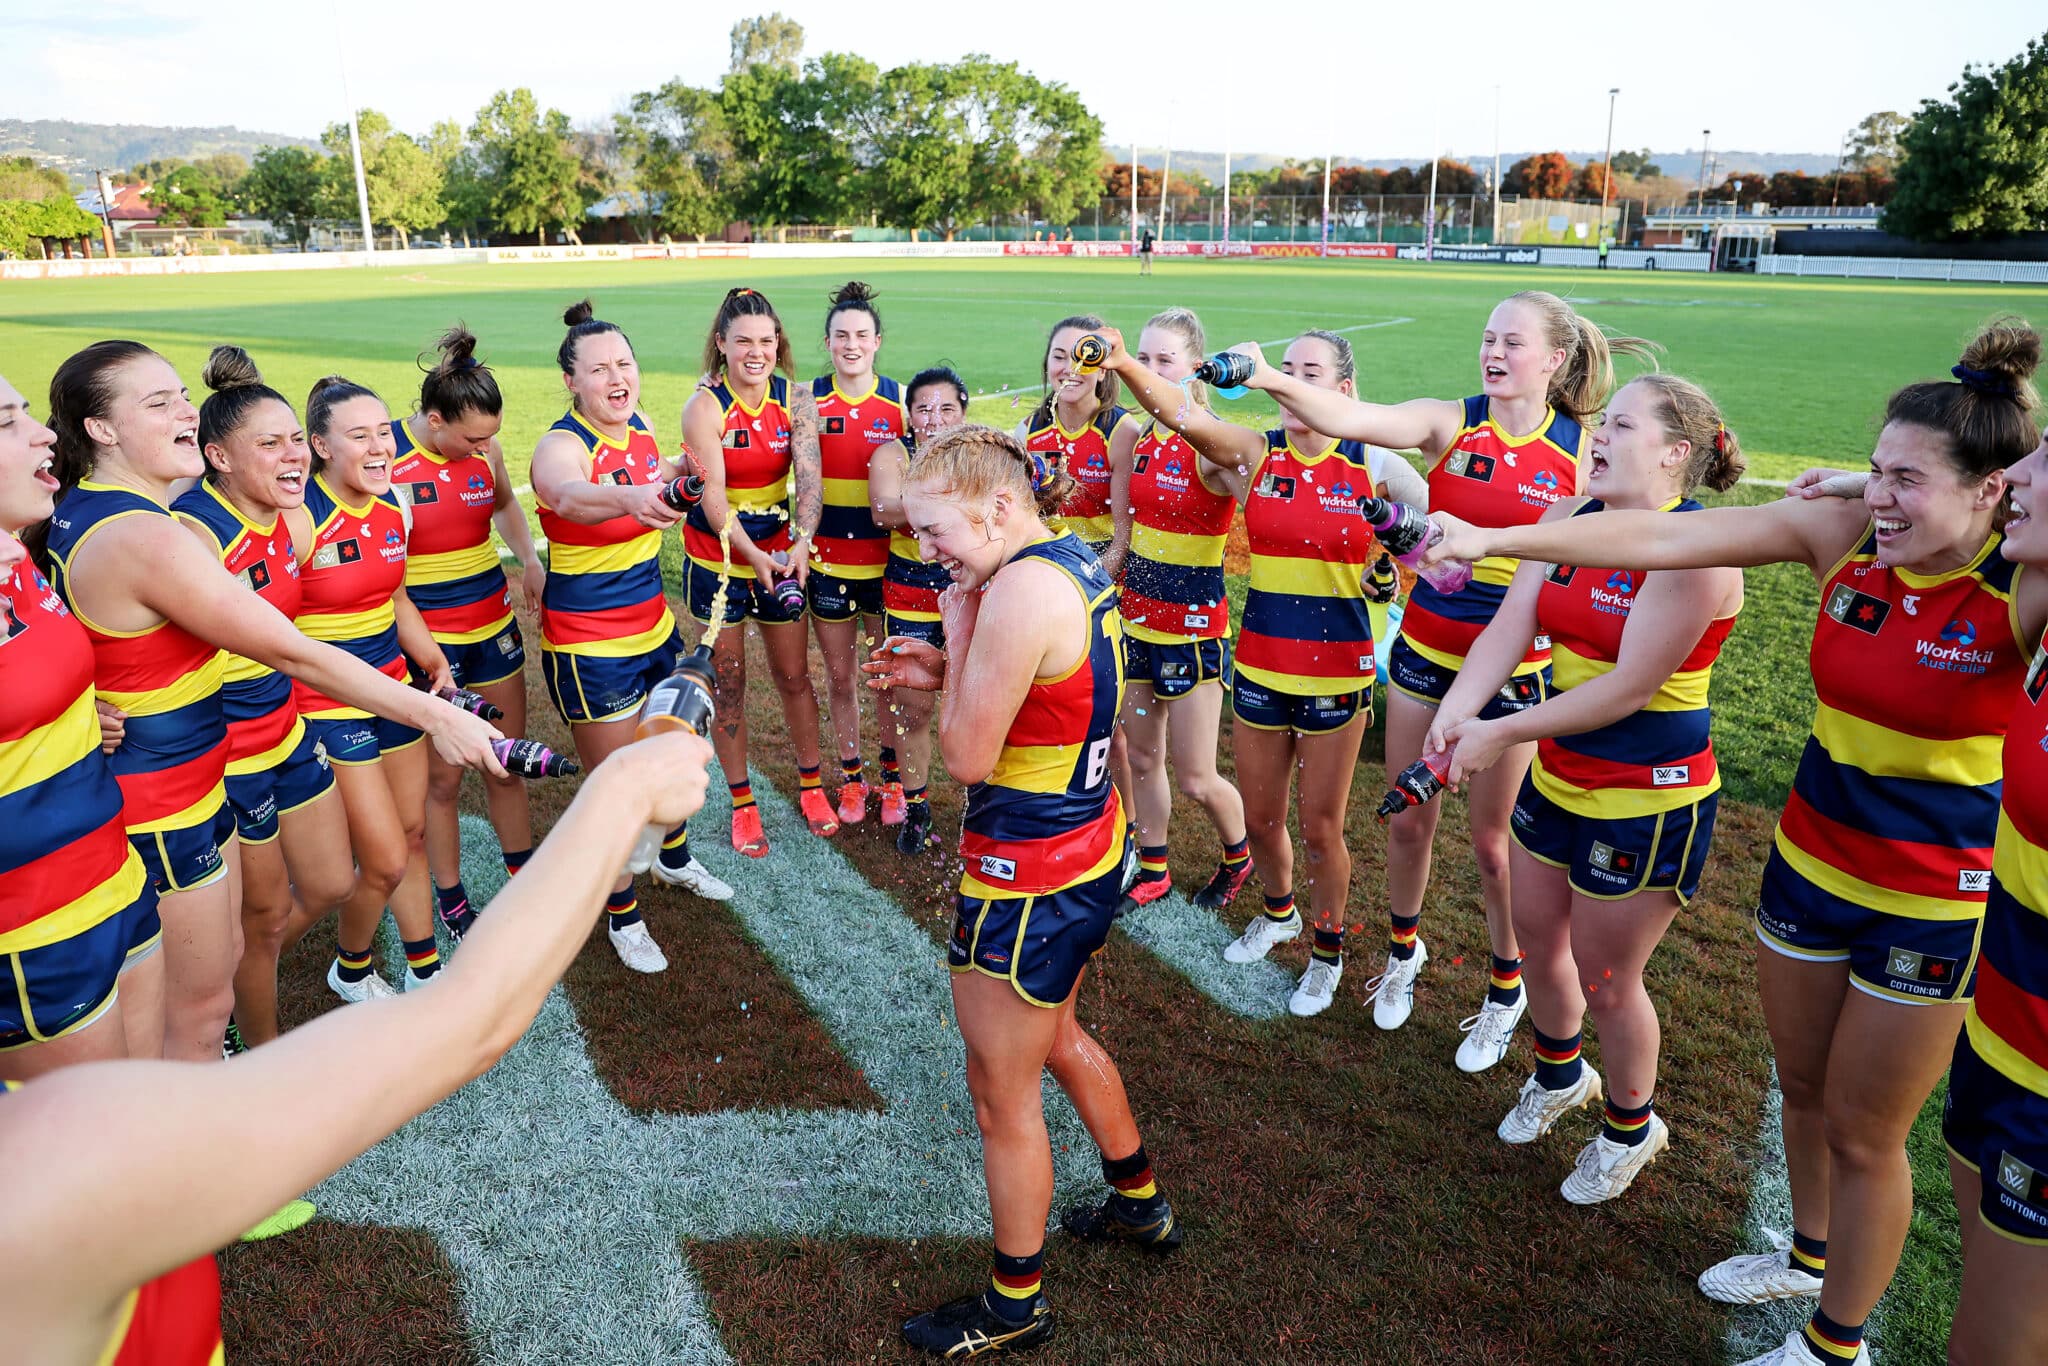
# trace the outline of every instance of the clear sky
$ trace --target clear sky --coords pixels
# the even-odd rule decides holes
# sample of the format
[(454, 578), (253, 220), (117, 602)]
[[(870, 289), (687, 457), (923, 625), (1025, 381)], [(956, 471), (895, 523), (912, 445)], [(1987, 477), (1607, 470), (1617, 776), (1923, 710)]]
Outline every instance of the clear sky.
[[(1308, 157), (1327, 151), (1374, 158), (1425, 157), (1433, 144), (1470, 159), (1492, 153), (1496, 84), (1506, 148), (1597, 150), (1605, 137), (1609, 87), (1618, 87), (1616, 146), (1693, 149), (1707, 127), (1718, 149), (1832, 153), (1842, 131), (1876, 109), (1913, 110), (1922, 98), (1940, 96), (1968, 61), (2004, 62), (2048, 26), (2040, 0), (1877, 0), (1779, 3), (1578, 5), (1254, 0), (1055, 0), (1033, 3), (778, 0), (807, 29), (807, 52), (854, 51), (884, 66), (983, 51), (1075, 88), (1102, 119), (1110, 142), (1259, 152)], [(194, 6), (187, 0), (106, 0), (63, 13), (27, 0), (0, 0), (0, 47), (10, 58), (1, 110), (11, 117), (162, 124), (224, 125), (311, 136), (344, 111), (336, 50), (345, 50), (356, 103), (382, 109), (409, 132), (451, 116), (465, 123), (496, 88), (525, 85), (579, 122), (608, 117), (633, 93), (675, 77), (712, 86), (727, 65), (730, 24), (776, 2), (715, 7), (698, 0), (600, 4), (411, 0), (277, 0), (249, 5)]]

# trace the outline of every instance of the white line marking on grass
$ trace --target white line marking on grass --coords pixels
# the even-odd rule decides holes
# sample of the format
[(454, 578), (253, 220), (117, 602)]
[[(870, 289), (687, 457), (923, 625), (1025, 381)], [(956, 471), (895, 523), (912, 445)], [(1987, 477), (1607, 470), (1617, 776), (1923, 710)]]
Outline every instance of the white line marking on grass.
[[(461, 1302), (479, 1358), (486, 1361), (728, 1362), (705, 1292), (683, 1258), (679, 1241), (792, 1236), (985, 1237), (989, 1230), (979, 1148), (941, 948), (827, 842), (810, 836), (800, 815), (763, 775), (755, 774), (758, 804), (776, 852), (762, 863), (740, 857), (721, 837), (723, 809), (705, 815), (696, 855), (740, 890), (731, 912), (796, 989), (886, 1106), (882, 1112), (757, 1109), (702, 1115), (632, 1115), (598, 1079), (573, 1007), (560, 989), (551, 993), (532, 1028), (495, 1068), (321, 1185), (314, 1196), (327, 1219), (425, 1229), (461, 1275)], [(1053, 1208), (1101, 1188), (1092, 1140), (1049, 1077), (1045, 1089), (1058, 1189)], [(1186, 941), (1191, 975), (1220, 963), (1222, 926), (1160, 905), (1133, 936), (1172, 955)], [(474, 897), (493, 896), (504, 881), (488, 824), (464, 816), (465, 878)], [(1263, 1015), (1270, 981), (1233, 969), (1229, 1007)], [(674, 961), (661, 988), (694, 990), (690, 964)], [(719, 1066), (719, 1041), (689, 1040), (701, 1067)], [(1144, 1122), (1146, 1079), (1131, 1078)], [(402, 965), (387, 934), (386, 965)], [(657, 940), (668, 913), (650, 915)]]

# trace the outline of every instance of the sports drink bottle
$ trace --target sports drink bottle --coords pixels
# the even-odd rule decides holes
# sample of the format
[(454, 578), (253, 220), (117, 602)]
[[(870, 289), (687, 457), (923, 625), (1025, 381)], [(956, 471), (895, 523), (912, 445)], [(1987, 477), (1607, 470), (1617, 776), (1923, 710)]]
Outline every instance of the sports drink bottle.
[(580, 765), (575, 759), (556, 754), (542, 742), (522, 738), (493, 741), (492, 749), (509, 774), (528, 780), (572, 776), (580, 772)]
[[(643, 739), (672, 730), (682, 730), (707, 738), (716, 713), (714, 697), (715, 677), (710, 649), (701, 644), (680, 662), (675, 671), (651, 690), (642, 706), (634, 738)], [(648, 871), (658, 856), (667, 831), (661, 825), (651, 824), (643, 831), (628, 860), (627, 871), (636, 874)]]
[(1359, 499), (1361, 513), (1373, 528), (1382, 545), (1399, 560), (1439, 591), (1449, 594), (1459, 592), (1471, 582), (1472, 564), (1461, 559), (1426, 565), (1421, 562), (1427, 549), (1443, 536), (1442, 529), (1430, 521), (1426, 513), (1410, 505), (1374, 497)]
[(1456, 747), (1454, 743), (1449, 749), (1436, 754), (1427, 754), (1407, 766), (1395, 779), (1376, 810), (1378, 821), (1383, 825), (1392, 816), (1427, 802), (1443, 791)]

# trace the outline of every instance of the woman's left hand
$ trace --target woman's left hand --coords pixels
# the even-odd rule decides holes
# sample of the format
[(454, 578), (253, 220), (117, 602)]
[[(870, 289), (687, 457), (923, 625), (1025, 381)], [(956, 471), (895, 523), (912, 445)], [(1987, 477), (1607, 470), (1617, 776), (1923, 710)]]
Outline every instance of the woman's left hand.
[(95, 704), (98, 716), (101, 739), (101, 753), (112, 754), (124, 742), (126, 713), (112, 704), (96, 697)]
[(522, 596), (529, 610), (538, 613), (541, 609), (546, 580), (546, 570), (537, 556), (523, 564), (521, 587)]
[(1463, 721), (1453, 728), (1446, 738), (1455, 749), (1446, 785), (1456, 791), (1470, 778), (1491, 768), (1513, 742), (1504, 732), (1500, 720), (1473, 720)]
[(942, 624), (949, 647), (955, 650), (964, 651), (976, 625), (981, 597), (980, 591), (964, 589), (958, 585), (950, 585), (939, 593), (939, 606)]

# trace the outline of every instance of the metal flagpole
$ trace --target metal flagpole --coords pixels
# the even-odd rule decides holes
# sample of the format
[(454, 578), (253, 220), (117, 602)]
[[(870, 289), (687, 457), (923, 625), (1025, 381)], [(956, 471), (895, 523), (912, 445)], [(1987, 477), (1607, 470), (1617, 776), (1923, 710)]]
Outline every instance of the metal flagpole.
[(1495, 94), (1495, 142), (1493, 164), (1492, 205), (1492, 245), (1496, 246), (1500, 244), (1501, 172), (1500, 134), (1501, 86), (1497, 83), (1494, 88)]
[(1167, 237), (1168, 194), (1170, 189), (1171, 151), (1170, 144), (1165, 150), (1160, 201), (1158, 236), (1163, 243)]
[(1326, 154), (1323, 182), (1321, 248), (1320, 255), (1327, 257), (1330, 237), (1330, 207), (1331, 173), (1333, 155)]
[(1435, 212), (1438, 178), (1440, 121), (1433, 122), (1432, 145), (1430, 155), (1430, 179), (1426, 210), (1425, 243), (1425, 259), (1433, 262), (1433, 253), (1436, 221)]
[(1231, 232), (1231, 206), (1230, 202), (1232, 169), (1232, 148), (1229, 133), (1226, 131), (1225, 172), (1222, 238), (1225, 244), (1229, 244)]

